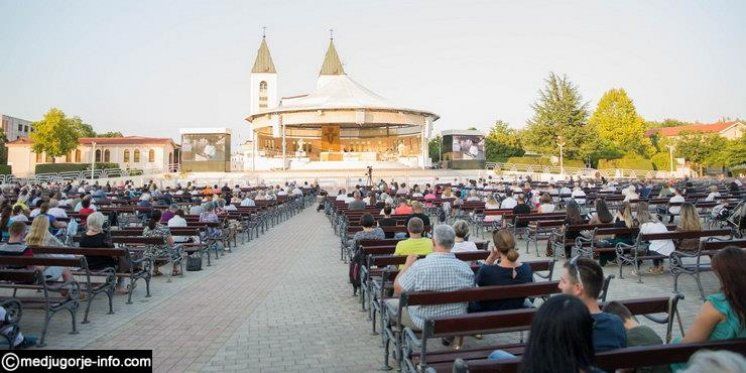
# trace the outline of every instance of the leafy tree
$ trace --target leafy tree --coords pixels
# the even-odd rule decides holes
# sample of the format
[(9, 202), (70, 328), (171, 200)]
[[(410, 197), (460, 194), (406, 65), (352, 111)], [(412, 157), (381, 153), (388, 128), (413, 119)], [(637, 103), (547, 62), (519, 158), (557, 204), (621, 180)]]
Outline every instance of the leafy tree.
[(516, 130), (509, 127), (508, 123), (501, 120), (497, 120), (485, 139), (486, 160), (493, 162), (504, 161), (510, 157), (522, 156), (526, 153), (522, 148), (519, 135)]
[(78, 133), (78, 137), (96, 137), (96, 134), (91, 125), (83, 122), (79, 117), (76, 116), (69, 119), (72, 125)]
[(32, 150), (36, 153), (46, 152), (48, 156), (54, 157), (65, 155), (77, 147), (80, 135), (75, 118), (67, 118), (63, 112), (56, 108), (52, 108), (47, 112), (42, 120), (34, 123), (34, 131), (29, 135), (32, 142)]
[(676, 142), (675, 154), (682, 156), (700, 169), (698, 174), (702, 175), (705, 167), (712, 166), (722, 166), (727, 163), (725, 151), (729, 142), (721, 136), (713, 134), (691, 133), (684, 132)]
[(440, 156), (442, 145), (442, 135), (438, 135), (431, 139), (428, 144), (428, 152), (431, 159), (434, 163), (440, 161)]
[(725, 163), (728, 167), (732, 167), (742, 165), (746, 165), (746, 134), (743, 134), (740, 138), (735, 140), (729, 141), (724, 151), (724, 158), (726, 159), (726, 163)]
[(4, 132), (5, 131), (0, 131), (0, 164), (5, 165), (7, 165), (7, 149), (5, 145), (8, 141), (8, 140)]
[(583, 131), (588, 115), (587, 107), (588, 103), (583, 101), (577, 87), (565, 76), (559, 76), (555, 73), (551, 73), (545, 81), (546, 85), (544, 89), (539, 91), (539, 99), (532, 106), (534, 113), (523, 133), (522, 139), (526, 149), (543, 154), (553, 154), (557, 152), (558, 137), (562, 137), (565, 144), (564, 151), (567, 158), (574, 158), (584, 155), (583, 144), (594, 138)]
[(646, 128), (650, 129), (667, 127), (671, 127), (682, 126), (692, 124), (690, 123), (675, 119), (665, 119), (662, 121), (646, 121), (645, 124)]
[(107, 131), (109, 132), (100, 133), (96, 134), (96, 137), (105, 137), (109, 138), (120, 137), (124, 137), (122, 133), (118, 131)]
[(589, 121), (592, 131), (597, 134), (602, 143), (609, 144), (611, 148), (626, 154), (632, 152), (643, 156), (653, 153), (653, 148), (651, 142), (645, 135), (645, 121), (637, 114), (634, 104), (623, 88), (608, 90), (602, 97)]

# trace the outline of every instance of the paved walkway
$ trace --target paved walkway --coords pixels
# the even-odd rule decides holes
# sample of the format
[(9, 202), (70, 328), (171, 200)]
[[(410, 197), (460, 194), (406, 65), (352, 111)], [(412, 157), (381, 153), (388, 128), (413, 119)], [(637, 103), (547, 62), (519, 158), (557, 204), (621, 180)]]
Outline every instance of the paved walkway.
[[(91, 323), (79, 326), (80, 334), (70, 335), (69, 315), (59, 314), (51, 322), (47, 348), (86, 349), (154, 349), (154, 370), (179, 372), (218, 371), (285, 372), (289, 371), (358, 372), (374, 371), (380, 364), (382, 353), (379, 336), (370, 335), (370, 325), (351, 292), (347, 279), (347, 266), (339, 261), (338, 240), (324, 215), (309, 208), (271, 229), (261, 237), (239, 247), (200, 272), (190, 272), (168, 284), (164, 278), (154, 279), (151, 298), (144, 298), (144, 286), (137, 288), (133, 305), (127, 305), (121, 295), (115, 299), (115, 315), (106, 315), (106, 299), (97, 299), (91, 311)], [(609, 299), (620, 299), (671, 294), (672, 284), (671, 276), (646, 276), (642, 285), (634, 277), (612, 280)], [(690, 323), (701, 304), (693, 280), (682, 278), (682, 292), (688, 297), (680, 306), (685, 324)], [(39, 334), (42, 317), (39, 311), (27, 311), (23, 315), (22, 330), (29, 334)], [(717, 290), (717, 282), (712, 274), (704, 274), (705, 291), (711, 293)], [(536, 256), (525, 254), (524, 243), (519, 241), (523, 260), (530, 260)], [(664, 328), (642, 320), (663, 335)], [(611, 266), (604, 270), (616, 274), (617, 266)], [(468, 340), (468, 344), (490, 342), (488, 337), (483, 342)]]

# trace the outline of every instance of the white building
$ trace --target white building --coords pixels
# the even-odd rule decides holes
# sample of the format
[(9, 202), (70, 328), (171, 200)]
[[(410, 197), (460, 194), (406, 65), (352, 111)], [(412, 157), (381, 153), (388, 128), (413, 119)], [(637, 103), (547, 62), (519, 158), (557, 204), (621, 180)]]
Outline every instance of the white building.
[(5, 135), (8, 141), (12, 141), (21, 138), (28, 138), (30, 133), (33, 131), (33, 122), (26, 120), (6, 115), (2, 115), (2, 128)]
[(119, 169), (164, 170), (176, 170), (175, 164), (179, 163), (179, 147), (169, 138), (156, 138), (136, 136), (128, 136), (124, 137), (100, 138), (80, 138), (78, 147), (65, 156), (55, 157), (50, 157), (43, 153), (36, 153), (31, 149), (32, 144), (30, 140), (23, 138), (6, 143), (8, 150), (8, 163), (12, 168), (12, 174), (19, 177), (23, 177), (35, 174), (36, 164), (51, 163), (91, 163), (95, 157), (95, 162), (117, 163)]

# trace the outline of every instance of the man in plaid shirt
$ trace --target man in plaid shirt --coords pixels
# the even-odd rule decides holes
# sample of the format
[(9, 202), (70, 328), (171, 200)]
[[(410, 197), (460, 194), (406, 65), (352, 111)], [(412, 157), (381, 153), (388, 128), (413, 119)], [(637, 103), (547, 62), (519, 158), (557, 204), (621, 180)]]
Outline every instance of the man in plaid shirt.
[[(434, 247), (433, 252), (421, 260), (417, 260), (417, 255), (409, 255), (403, 267), (396, 278), (394, 284), (394, 295), (396, 296), (403, 292), (432, 291), (453, 291), (474, 286), (474, 274), (470, 267), (467, 263), (456, 258), (450, 251), (455, 241), (455, 231), (450, 225), (437, 225), (433, 231), (433, 239)], [(467, 303), (453, 303), (449, 304), (422, 306), (411, 306), (402, 310), (401, 320), (403, 325), (418, 330), (422, 329), (425, 319), (443, 316), (453, 316), (467, 313)], [(398, 308), (398, 299), (390, 299), (389, 307)]]

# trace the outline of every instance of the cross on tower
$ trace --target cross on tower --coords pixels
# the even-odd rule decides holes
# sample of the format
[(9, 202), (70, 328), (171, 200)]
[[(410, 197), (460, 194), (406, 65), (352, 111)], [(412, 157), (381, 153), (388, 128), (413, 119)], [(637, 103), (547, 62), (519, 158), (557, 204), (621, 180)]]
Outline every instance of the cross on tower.
[(330, 39), (333, 40), (333, 33), (334, 31), (332, 27), (330, 30), (329, 28), (330, 35)]
[(268, 28), (263, 26), (262, 29), (262, 37), (265, 38), (266, 38), (266, 29)]

